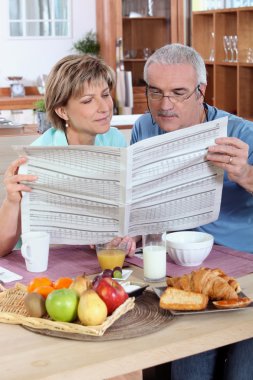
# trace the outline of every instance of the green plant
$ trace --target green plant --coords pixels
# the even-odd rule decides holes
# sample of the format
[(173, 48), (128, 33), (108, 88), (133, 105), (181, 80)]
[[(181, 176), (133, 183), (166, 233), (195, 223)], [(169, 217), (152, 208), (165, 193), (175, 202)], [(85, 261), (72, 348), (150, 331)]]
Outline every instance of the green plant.
[(45, 102), (44, 99), (41, 99), (39, 100), (34, 103), (35, 111), (40, 112), (46, 112), (45, 106)]
[(91, 31), (87, 32), (83, 38), (74, 43), (73, 48), (78, 52), (82, 54), (89, 54), (98, 55), (100, 50), (100, 45), (97, 39), (96, 33)]

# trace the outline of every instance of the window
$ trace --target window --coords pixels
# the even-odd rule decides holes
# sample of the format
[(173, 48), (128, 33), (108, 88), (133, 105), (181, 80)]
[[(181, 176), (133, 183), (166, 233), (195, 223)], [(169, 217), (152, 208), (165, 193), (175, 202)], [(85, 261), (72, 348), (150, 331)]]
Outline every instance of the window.
[(69, 37), (70, 35), (70, 0), (9, 0), (9, 33), (10, 37), (62, 37), (60, 36)]

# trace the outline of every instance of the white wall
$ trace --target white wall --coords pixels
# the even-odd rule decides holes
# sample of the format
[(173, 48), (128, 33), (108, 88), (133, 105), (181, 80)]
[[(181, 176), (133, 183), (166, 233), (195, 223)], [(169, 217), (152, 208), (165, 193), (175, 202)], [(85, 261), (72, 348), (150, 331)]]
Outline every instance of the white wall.
[(8, 0), (0, 0), (0, 87), (5, 87), (9, 86), (8, 76), (22, 76), (24, 85), (36, 85), (37, 77), (42, 74), (47, 74), (56, 61), (66, 55), (74, 53), (72, 49), (73, 43), (80, 38), (91, 29), (96, 30), (96, 4), (95, 0), (72, 0), (72, 34), (71, 38), (62, 39), (47, 39), (49, 38), (31, 39), (26, 38), (22, 40), (14, 39), (9, 39), (8, 34)]

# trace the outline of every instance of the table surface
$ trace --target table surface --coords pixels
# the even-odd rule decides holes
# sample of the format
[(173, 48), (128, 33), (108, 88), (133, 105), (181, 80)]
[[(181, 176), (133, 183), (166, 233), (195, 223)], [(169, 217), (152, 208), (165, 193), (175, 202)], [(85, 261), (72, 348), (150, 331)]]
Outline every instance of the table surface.
[[(28, 379), (61, 379), (65, 377), (69, 379), (85, 378), (94, 380), (107, 378), (145, 368), (217, 347), (245, 339), (253, 337), (253, 307), (243, 310), (197, 315), (186, 315), (176, 316), (173, 321), (169, 322), (167, 327), (157, 332), (139, 338), (102, 342), (84, 342), (50, 337), (32, 333), (17, 325), (0, 324), (0, 340), (2, 348), (0, 358), (1, 380)], [(246, 296), (253, 297), (253, 274), (248, 274), (238, 279)], [(132, 281), (143, 279), (143, 270), (131, 264), (133, 270)]]

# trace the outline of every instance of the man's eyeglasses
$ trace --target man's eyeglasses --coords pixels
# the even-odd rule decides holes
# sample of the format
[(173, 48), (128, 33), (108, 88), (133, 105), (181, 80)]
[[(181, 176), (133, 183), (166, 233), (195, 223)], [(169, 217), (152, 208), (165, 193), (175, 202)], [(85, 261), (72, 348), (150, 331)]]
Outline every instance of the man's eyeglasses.
[(168, 98), (169, 99), (171, 103), (175, 104), (177, 103), (181, 103), (188, 99), (194, 94), (197, 89), (200, 90), (200, 88), (198, 84), (191, 93), (187, 94), (164, 95), (164, 93), (156, 88), (150, 87), (147, 84), (146, 90), (147, 98), (153, 101), (160, 101), (164, 98)]

